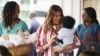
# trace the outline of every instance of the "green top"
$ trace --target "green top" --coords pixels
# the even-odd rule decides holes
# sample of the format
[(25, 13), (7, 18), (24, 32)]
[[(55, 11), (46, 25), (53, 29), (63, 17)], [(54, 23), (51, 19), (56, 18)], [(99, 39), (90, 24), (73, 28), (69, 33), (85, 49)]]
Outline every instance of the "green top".
[(0, 35), (4, 35), (8, 33), (7, 31), (9, 31), (9, 34), (17, 34), (18, 29), (19, 30), (22, 30), (23, 32), (28, 31), (28, 28), (25, 22), (21, 20), (20, 20), (18, 24), (14, 24), (16, 25), (11, 29), (10, 27), (6, 28), (4, 25), (4, 23), (2, 19), (0, 22)]

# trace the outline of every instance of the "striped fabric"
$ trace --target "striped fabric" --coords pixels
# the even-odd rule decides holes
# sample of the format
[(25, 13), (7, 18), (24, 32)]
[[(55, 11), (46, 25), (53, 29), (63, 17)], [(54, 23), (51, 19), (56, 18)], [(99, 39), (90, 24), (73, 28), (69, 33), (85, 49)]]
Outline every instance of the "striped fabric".
[[(56, 34), (57, 34), (57, 32), (55, 28), (51, 28), (53, 29), (46, 34), (44, 34), (44, 26), (45, 28), (44, 24), (41, 28), (40, 26), (39, 29), (37, 31), (38, 34), (37, 47), (36, 49), (38, 54), (43, 53), (44, 53), (43, 56), (54, 56), (53, 49), (53, 48), (55, 44), (54, 44), (47, 49), (48, 50), (43, 50), (42, 46), (46, 44), (46, 42), (47, 44), (49, 40), (53, 33)], [(67, 56), (67, 54), (65, 55), (60, 55), (63, 56)]]

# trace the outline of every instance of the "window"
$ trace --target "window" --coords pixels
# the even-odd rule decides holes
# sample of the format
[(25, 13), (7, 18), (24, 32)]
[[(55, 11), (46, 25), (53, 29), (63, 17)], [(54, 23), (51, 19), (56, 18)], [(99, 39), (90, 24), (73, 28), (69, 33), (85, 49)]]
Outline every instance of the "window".
[(31, 1), (29, 0), (20, 0), (21, 4), (26, 4)]
[(39, 17), (45, 17), (46, 13), (47, 12), (41, 11), (34, 11), (36, 12), (36, 16)]
[(4, 3), (8, 1), (9, 0), (0, 0), (0, 3)]
[(33, 3), (36, 4), (37, 2), (37, 0), (33, 0)]

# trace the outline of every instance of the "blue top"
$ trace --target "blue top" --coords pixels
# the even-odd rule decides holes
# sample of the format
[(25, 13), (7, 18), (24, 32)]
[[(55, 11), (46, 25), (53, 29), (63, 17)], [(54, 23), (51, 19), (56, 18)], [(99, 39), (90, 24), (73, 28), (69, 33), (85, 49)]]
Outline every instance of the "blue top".
[(25, 22), (21, 20), (20, 19), (18, 24), (14, 24), (16, 25), (11, 29), (10, 27), (6, 28), (4, 25), (3, 19), (0, 23), (0, 35), (4, 35), (8, 33), (7, 32), (9, 29), (9, 33), (12, 34), (17, 34), (18, 29), (19, 30), (22, 30), (23, 32), (28, 31), (28, 28)]
[(37, 30), (40, 25), (40, 24), (34, 17), (31, 22), (31, 27), (29, 31), (30, 33), (31, 34), (37, 31)]
[[(77, 28), (75, 33), (77, 37), (79, 37), (81, 44), (78, 52), (78, 56), (80, 52), (87, 50), (91, 50), (92, 47), (99, 47), (100, 49), (100, 26), (97, 24), (93, 24), (92, 26), (86, 27), (86, 26), (82, 24), (77, 27), (79, 28)], [(94, 51), (100, 52), (100, 50), (98, 49)]]

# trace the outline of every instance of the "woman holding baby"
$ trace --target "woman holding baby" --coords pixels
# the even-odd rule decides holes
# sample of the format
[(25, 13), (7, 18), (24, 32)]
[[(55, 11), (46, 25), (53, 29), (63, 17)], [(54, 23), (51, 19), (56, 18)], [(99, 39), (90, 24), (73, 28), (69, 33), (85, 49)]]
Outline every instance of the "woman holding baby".
[[(58, 32), (61, 28), (62, 27), (61, 22), (63, 18), (63, 12), (60, 6), (56, 5), (52, 5), (47, 13), (46, 19), (43, 25), (39, 27), (38, 31), (37, 32), (38, 38), (37, 42), (37, 46), (36, 51), (37, 49), (38, 56), (55, 56), (55, 52), (59, 53), (63, 53), (61, 52), (68, 50), (72, 50), (74, 46), (73, 44), (63, 48), (57, 47), (59, 48), (54, 49), (54, 47), (55, 47), (57, 43), (56, 42), (56, 37), (54, 36), (58, 35)], [(66, 53), (61, 56), (66, 56), (69, 54)]]

